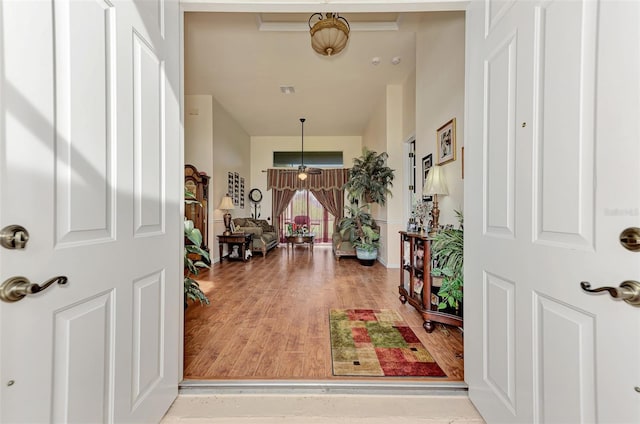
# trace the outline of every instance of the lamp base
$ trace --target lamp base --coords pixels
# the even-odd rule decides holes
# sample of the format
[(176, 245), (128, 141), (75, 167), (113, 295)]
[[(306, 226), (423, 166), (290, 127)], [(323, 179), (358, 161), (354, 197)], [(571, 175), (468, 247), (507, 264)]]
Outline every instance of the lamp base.
[(226, 228), (223, 234), (223, 235), (228, 236), (232, 234), (231, 227), (231, 221), (232, 217), (230, 213), (227, 211), (223, 216), (224, 223)]
[(432, 228), (430, 232), (429, 231), (429, 236), (433, 237), (438, 232), (439, 226), (439, 219), (440, 211), (438, 206), (437, 195), (434, 195), (434, 204), (431, 212), (432, 218)]

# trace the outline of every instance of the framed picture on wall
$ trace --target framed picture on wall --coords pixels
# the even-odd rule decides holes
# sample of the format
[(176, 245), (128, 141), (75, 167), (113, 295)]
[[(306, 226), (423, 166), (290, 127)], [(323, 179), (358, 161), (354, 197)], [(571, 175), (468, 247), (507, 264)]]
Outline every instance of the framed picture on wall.
[[(423, 157), (422, 160), (422, 189), (426, 183), (427, 177), (430, 169), (433, 165), (433, 161), (432, 154)], [(423, 196), (422, 199), (429, 202), (432, 201), (432, 196)]]
[(456, 136), (455, 129), (456, 119), (452, 117), (452, 119), (440, 127), (437, 131), (437, 140), (436, 144), (437, 152), (437, 162), (439, 166), (455, 160), (456, 148)]

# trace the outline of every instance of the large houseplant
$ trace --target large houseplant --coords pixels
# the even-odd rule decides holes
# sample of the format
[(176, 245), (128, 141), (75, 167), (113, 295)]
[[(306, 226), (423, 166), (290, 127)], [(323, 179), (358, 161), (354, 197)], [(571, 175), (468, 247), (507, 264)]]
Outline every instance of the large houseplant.
[[(208, 305), (210, 301), (201, 289), (197, 281), (193, 277), (197, 276), (201, 268), (209, 268), (210, 261), (210, 257), (208, 252), (202, 248), (202, 235), (199, 229), (195, 228), (193, 221), (184, 219), (184, 236), (191, 244), (184, 243), (184, 304), (186, 309), (188, 300), (199, 301), (201, 305), (207, 304)], [(185, 189), (185, 204), (199, 203), (193, 193)]]
[(388, 155), (385, 151), (379, 154), (364, 147), (361, 156), (353, 159), (353, 165), (349, 171), (349, 179), (345, 184), (343, 188), (348, 190), (350, 197), (354, 199), (362, 200), (366, 203), (376, 203), (381, 205), (385, 205), (387, 195), (391, 194), (390, 188), (394, 177), (394, 170), (390, 168), (386, 165)]
[(349, 178), (343, 187), (349, 194), (351, 202), (362, 206), (346, 206), (348, 215), (339, 222), (338, 228), (343, 236), (347, 233), (356, 250), (356, 254), (363, 264), (371, 265), (377, 256), (380, 235), (376, 228), (370, 212), (370, 203), (385, 205), (387, 195), (391, 194), (390, 188), (394, 177), (394, 170), (385, 165), (389, 154), (385, 152), (379, 154), (374, 151), (368, 150), (365, 146), (360, 157), (354, 158), (352, 167), (349, 171)]
[(459, 211), (455, 211), (460, 224), (458, 229), (450, 228), (441, 230), (434, 235), (432, 243), (432, 256), (438, 265), (432, 271), (432, 275), (443, 278), (441, 287), (438, 293), (440, 301), (437, 309), (444, 309), (448, 307), (458, 310), (463, 297), (463, 243), (464, 239), (463, 220), (463, 214)]

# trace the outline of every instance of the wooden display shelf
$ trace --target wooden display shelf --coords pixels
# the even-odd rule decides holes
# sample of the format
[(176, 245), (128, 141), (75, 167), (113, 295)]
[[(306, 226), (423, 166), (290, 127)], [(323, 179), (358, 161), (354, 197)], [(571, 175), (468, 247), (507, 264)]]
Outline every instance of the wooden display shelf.
[[(438, 310), (437, 302), (432, 305), (432, 294), (436, 295), (431, 274), (431, 240), (425, 235), (400, 231), (400, 256), (403, 263), (405, 259), (405, 242), (409, 242), (409, 262), (402, 266), (400, 275), (399, 298), (403, 304), (409, 302), (421, 315), (424, 321), (423, 326), (426, 331), (430, 333), (434, 328), (433, 321), (456, 326), (463, 327), (463, 318), (457, 315)], [(422, 276), (423, 286), (420, 293), (416, 294), (417, 283)], [(424, 251), (421, 266), (416, 254), (420, 250)], [(405, 271), (409, 273), (408, 285), (405, 285)]]

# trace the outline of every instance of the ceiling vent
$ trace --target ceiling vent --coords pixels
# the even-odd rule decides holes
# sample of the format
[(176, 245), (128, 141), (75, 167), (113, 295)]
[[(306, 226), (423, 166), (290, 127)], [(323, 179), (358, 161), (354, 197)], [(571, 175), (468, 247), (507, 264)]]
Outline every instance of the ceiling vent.
[(292, 86), (280, 86), (280, 89), (281, 93), (286, 94), (294, 94), (295, 92), (295, 88)]

